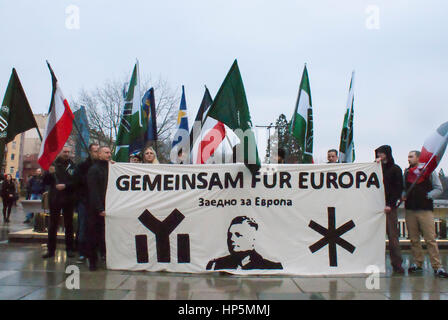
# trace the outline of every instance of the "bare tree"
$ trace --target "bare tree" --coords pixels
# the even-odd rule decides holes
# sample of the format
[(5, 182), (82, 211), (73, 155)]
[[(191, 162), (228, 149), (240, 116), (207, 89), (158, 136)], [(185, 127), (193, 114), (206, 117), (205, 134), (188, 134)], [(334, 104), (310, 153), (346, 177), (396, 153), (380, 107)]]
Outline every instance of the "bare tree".
[[(90, 91), (84, 90), (81, 91), (78, 98), (74, 100), (74, 105), (81, 105), (85, 106), (90, 128), (98, 140), (103, 141), (112, 146), (114, 143), (119, 129), (124, 103), (124, 93), (128, 85), (127, 80), (123, 78), (120, 80), (108, 80), (102, 85)], [(159, 142), (162, 152), (166, 153), (167, 148), (162, 147), (169, 144), (172, 132), (176, 124), (177, 110), (180, 99), (179, 95), (169, 85), (166, 81), (160, 78), (156, 81), (152, 81), (150, 77), (144, 77), (141, 81), (141, 89), (142, 96), (149, 88), (154, 87), (154, 92), (156, 105), (157, 130)]]

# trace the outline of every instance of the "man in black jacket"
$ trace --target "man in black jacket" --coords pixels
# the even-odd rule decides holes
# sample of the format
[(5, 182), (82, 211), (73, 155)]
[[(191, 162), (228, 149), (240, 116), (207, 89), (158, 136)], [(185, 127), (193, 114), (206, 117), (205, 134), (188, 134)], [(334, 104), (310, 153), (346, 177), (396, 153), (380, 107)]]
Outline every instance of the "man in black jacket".
[(44, 176), (43, 181), (45, 185), (49, 185), (49, 197), (50, 217), (48, 233), (48, 249), (47, 253), (43, 255), (43, 258), (49, 258), (54, 256), (56, 247), (57, 231), (59, 218), (61, 209), (64, 217), (65, 235), (66, 249), (68, 257), (74, 257), (73, 248), (73, 215), (75, 200), (74, 179), (74, 164), (70, 158), (71, 148), (65, 145), (61, 152)]
[(105, 201), (108, 177), (108, 167), (111, 156), (111, 151), (109, 147), (99, 147), (98, 160), (91, 167), (88, 172), (87, 181), (89, 193), (88, 226), (88, 248), (89, 269), (92, 271), (96, 270), (97, 266), (97, 248), (99, 247), (101, 254), (105, 254)]
[[(42, 195), (45, 191), (45, 186), (43, 182), (42, 169), (38, 168), (35, 173), (29, 180), (27, 184), (27, 192), (29, 196), (26, 200), (40, 200), (42, 199)], [(29, 223), (35, 214), (31, 212), (32, 213), (27, 213), (25, 221), (22, 223)]]
[(78, 164), (75, 170), (75, 174), (77, 194), (78, 229), (76, 240), (77, 240), (77, 245), (79, 256), (77, 263), (84, 263), (87, 256), (87, 232), (88, 210), (88, 186), (87, 181), (88, 171), (90, 168), (98, 158), (99, 145), (95, 143), (89, 144), (89, 156), (85, 160)]
[(394, 272), (403, 274), (404, 270), (402, 266), (402, 259), (399, 241), (398, 221), (397, 210), (397, 202), (400, 198), (403, 190), (403, 184), (402, 171), (400, 167), (396, 165), (392, 156), (392, 151), (391, 147), (387, 145), (383, 145), (375, 150), (375, 155), (378, 162), (382, 162), (383, 180), (385, 191), (385, 200), (386, 206), (384, 211), (386, 214), (386, 230), (389, 240), (389, 250), (391, 263)]

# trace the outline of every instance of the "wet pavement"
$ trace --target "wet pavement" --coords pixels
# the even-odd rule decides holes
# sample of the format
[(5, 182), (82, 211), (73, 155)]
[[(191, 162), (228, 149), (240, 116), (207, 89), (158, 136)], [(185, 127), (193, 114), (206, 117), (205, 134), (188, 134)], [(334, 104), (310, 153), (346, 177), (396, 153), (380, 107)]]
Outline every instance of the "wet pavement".
[[(86, 299), (90, 300), (103, 299), (165, 299), (199, 300), (203, 299), (244, 300), (301, 300), (320, 299), (343, 300), (365, 299), (372, 300), (410, 300), (448, 300), (448, 279), (435, 278), (426, 256), (423, 275), (393, 275), (387, 260), (387, 273), (381, 275), (378, 288), (369, 289), (366, 285), (366, 275), (327, 277), (271, 276), (233, 276), (222, 274), (204, 274), (196, 275), (176, 273), (116, 271), (106, 271), (102, 265), (98, 271), (90, 272), (86, 265), (79, 265), (80, 275), (79, 289), (69, 290), (66, 283), (73, 284), (70, 274), (65, 273), (67, 266), (76, 265), (76, 258), (67, 258), (63, 244), (58, 244), (58, 249), (54, 258), (45, 260), (40, 257), (45, 251), (42, 244), (8, 243), (7, 236), (8, 232), (21, 230), (30, 227), (23, 224), (24, 214), (19, 207), (14, 209), (9, 226), (0, 222), (0, 300), (11, 299), (33, 300), (38, 299), (52, 300), (71, 299)], [(442, 262), (446, 267), (448, 260), (448, 250), (441, 250)], [(403, 251), (404, 266), (409, 265), (410, 251)]]

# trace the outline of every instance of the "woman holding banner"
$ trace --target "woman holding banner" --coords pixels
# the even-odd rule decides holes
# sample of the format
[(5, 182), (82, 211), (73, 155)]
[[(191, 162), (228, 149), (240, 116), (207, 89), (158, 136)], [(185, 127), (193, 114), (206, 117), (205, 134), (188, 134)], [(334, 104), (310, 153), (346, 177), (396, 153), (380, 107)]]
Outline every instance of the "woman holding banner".
[(143, 163), (155, 164), (159, 164), (159, 162), (157, 158), (157, 155), (154, 149), (150, 146), (143, 148), (142, 155)]

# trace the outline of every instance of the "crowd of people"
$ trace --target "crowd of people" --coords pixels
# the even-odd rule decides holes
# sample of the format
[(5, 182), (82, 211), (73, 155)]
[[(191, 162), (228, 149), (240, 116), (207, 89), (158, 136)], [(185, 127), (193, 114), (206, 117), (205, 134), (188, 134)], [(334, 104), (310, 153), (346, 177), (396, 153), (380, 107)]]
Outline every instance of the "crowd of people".
[(419, 273), (423, 272), (423, 268), (424, 256), (420, 238), (420, 234), (422, 234), (426, 244), (434, 274), (439, 277), (448, 278), (448, 274), (442, 266), (438, 246), (436, 241), (436, 237), (433, 212), (434, 208), (434, 199), (441, 195), (443, 191), (442, 185), (438, 176), (435, 171), (427, 178), (424, 181), (414, 184), (410, 176), (410, 169), (417, 167), (419, 163), (420, 152), (415, 150), (409, 152), (408, 157), (409, 166), (403, 173), (401, 168), (396, 164), (392, 155), (392, 150), (390, 146), (385, 145), (380, 147), (375, 150), (376, 160), (382, 164), (386, 203), (385, 211), (386, 215), (386, 230), (389, 240), (389, 246), (390, 258), (393, 269), (396, 273), (403, 274), (402, 259), (398, 238), (398, 229), (397, 204), (402, 200), (405, 204), (405, 220), (411, 244), (411, 249), (413, 258), (413, 262), (408, 269), (408, 273)]
[[(97, 269), (98, 255), (102, 260), (106, 260), (105, 229), (105, 201), (109, 163), (111, 159), (111, 148), (91, 143), (88, 158), (76, 165), (70, 158), (72, 148), (65, 146), (48, 171), (43, 173), (39, 168), (27, 184), (27, 199), (39, 201), (48, 189), (49, 212), (48, 240), (47, 251), (43, 256), (44, 260), (55, 256), (56, 240), (59, 217), (62, 212), (64, 219), (66, 252), (68, 257), (73, 258), (77, 249), (79, 265), (88, 262), (89, 270), (93, 271)], [(375, 150), (375, 161), (382, 165), (385, 194), (386, 233), (389, 239), (390, 260), (394, 273), (405, 274), (399, 242), (398, 220), (397, 211), (400, 202), (405, 202), (405, 220), (411, 244), (413, 262), (408, 269), (408, 273), (423, 273), (424, 255), (420, 239), (422, 234), (426, 244), (434, 274), (439, 277), (448, 278), (448, 274), (442, 266), (434, 227), (433, 200), (441, 194), (443, 189), (438, 175), (434, 172), (425, 180), (414, 185), (409, 178), (409, 170), (419, 165), (420, 151), (410, 151), (408, 157), (409, 167), (404, 171), (395, 163), (390, 145), (383, 145)], [(16, 197), (17, 189), (10, 175), (6, 175), (1, 191), (4, 221), (8, 223), (12, 205)], [(134, 154), (129, 157), (129, 163), (159, 164), (156, 152), (152, 147), (145, 147), (140, 154)], [(328, 163), (338, 163), (338, 150), (330, 149), (327, 153)], [(275, 160), (279, 163), (285, 163), (285, 150), (279, 149)], [(73, 217), (75, 209), (78, 214), (78, 222), (76, 236), (74, 236)], [(34, 213), (28, 213), (24, 222), (29, 223)]]
[[(99, 255), (103, 261), (106, 257), (105, 234), (105, 201), (108, 172), (108, 164), (111, 160), (111, 151), (110, 147), (91, 144), (89, 148), (89, 154), (87, 158), (76, 166), (70, 158), (71, 147), (65, 146), (48, 171), (44, 173), (41, 180), (42, 184), (48, 188), (48, 193), (50, 216), (48, 230), (48, 240), (47, 251), (43, 256), (44, 260), (55, 256), (58, 223), (60, 214), (64, 216), (65, 240), (67, 257), (75, 258), (75, 248), (79, 255), (77, 263), (81, 264), (88, 262), (89, 269), (93, 271), (97, 269), (97, 263)], [(155, 150), (151, 147), (147, 147), (139, 154), (131, 155), (129, 162), (155, 164), (159, 163)], [(73, 216), (75, 209), (78, 214), (78, 221), (76, 237), (74, 239)], [(34, 190), (32, 182), (29, 187)]]
[[(436, 240), (436, 236), (433, 209), (434, 211), (434, 205), (433, 200), (442, 194), (443, 188), (439, 178), (435, 171), (425, 180), (414, 185), (411, 188), (412, 182), (409, 178), (409, 170), (418, 166), (419, 162), (420, 152), (415, 150), (409, 152), (408, 157), (409, 167), (403, 172), (401, 168), (396, 164), (392, 155), (392, 148), (387, 145), (383, 145), (375, 150), (375, 160), (382, 165), (383, 176), (383, 180), (385, 191), (385, 200), (386, 206), (384, 210), (386, 217), (386, 231), (389, 241), (389, 249), (390, 259), (393, 271), (398, 274), (404, 274), (405, 271), (402, 265), (403, 261), (400, 248), (397, 210), (400, 202), (404, 202), (405, 206), (405, 217), (406, 225), (411, 245), (411, 250), (413, 262), (408, 269), (408, 273), (423, 273), (423, 268), (424, 256), (423, 249), (421, 244), (420, 235), (424, 238), (430, 258), (430, 262), (436, 276), (444, 278), (448, 278), (448, 274), (442, 266), (438, 246)], [(338, 151), (334, 149), (330, 149), (327, 154), (328, 163), (338, 163)]]

